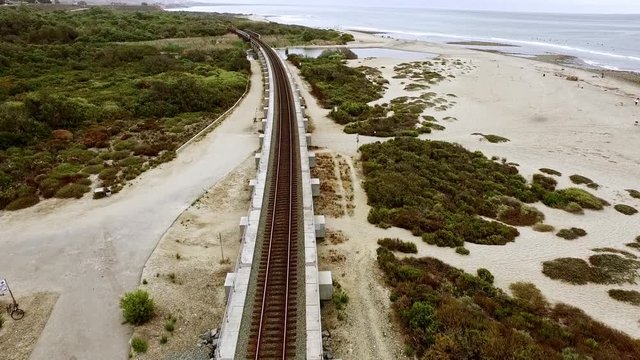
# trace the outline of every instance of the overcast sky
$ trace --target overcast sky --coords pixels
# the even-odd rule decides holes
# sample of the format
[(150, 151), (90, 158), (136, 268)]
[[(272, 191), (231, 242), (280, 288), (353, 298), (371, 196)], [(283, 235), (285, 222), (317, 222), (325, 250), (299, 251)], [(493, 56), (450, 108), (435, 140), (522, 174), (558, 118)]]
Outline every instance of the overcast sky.
[(224, 0), (220, 1), (212, 0), (199, 0), (213, 3), (238, 4), (298, 4), (303, 3), (307, 5), (340, 5), (363, 6), (416, 7), (447, 9), (489, 10), (508, 11), (560, 12), (579, 13), (640, 13), (640, 0), (296, 0)]

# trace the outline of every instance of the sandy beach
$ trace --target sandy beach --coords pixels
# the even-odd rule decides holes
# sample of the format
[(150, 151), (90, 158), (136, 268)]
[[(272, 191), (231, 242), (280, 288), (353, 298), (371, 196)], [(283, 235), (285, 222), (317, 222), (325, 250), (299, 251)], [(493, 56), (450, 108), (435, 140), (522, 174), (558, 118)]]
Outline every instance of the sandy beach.
[[(640, 128), (633, 123), (640, 118), (640, 106), (634, 106), (634, 100), (640, 89), (627, 82), (608, 77), (602, 78), (590, 72), (532, 60), (466, 49), (459, 46), (389, 39), (361, 33), (353, 33), (358, 42), (352, 47), (379, 47), (435, 54), (451, 63), (456, 59), (464, 63), (463, 67), (447, 66), (446, 72), (455, 76), (432, 86), (429, 90), (441, 95), (456, 94), (455, 104), (445, 111), (426, 110), (425, 114), (433, 115), (447, 129), (420, 137), (459, 143), (471, 151), (479, 150), (489, 157), (496, 156), (518, 164), (520, 172), (528, 180), (541, 168), (551, 168), (564, 173), (558, 180), (559, 188), (573, 186), (568, 175), (578, 174), (591, 178), (601, 186), (591, 192), (613, 204), (623, 203), (636, 207), (640, 206), (640, 200), (634, 199), (624, 190), (638, 188), (637, 178), (640, 174), (640, 155), (633, 145), (640, 134)], [(626, 216), (609, 207), (602, 211), (588, 211), (583, 215), (576, 215), (535, 204), (546, 216), (546, 222), (557, 228), (580, 227), (588, 231), (588, 236), (572, 242), (564, 240), (551, 233), (538, 233), (529, 228), (519, 228), (521, 234), (516, 241), (505, 246), (484, 246), (468, 244), (471, 256), (457, 255), (453, 249), (430, 246), (405, 230), (394, 228), (383, 230), (367, 223), (366, 217), (369, 209), (358, 170), (355, 135), (344, 134), (340, 125), (327, 118), (328, 111), (321, 108), (309, 93), (309, 86), (305, 84), (303, 93), (308, 105), (307, 111), (314, 123), (313, 143), (324, 150), (355, 159), (354, 198), (355, 210), (352, 216), (328, 217), (328, 229), (342, 231), (350, 241), (327, 247), (346, 255), (346, 262), (338, 267), (346, 280), (365, 263), (374, 264), (376, 240), (383, 237), (396, 237), (417, 243), (419, 251), (418, 256), (431, 256), (473, 273), (480, 267), (488, 268), (495, 276), (497, 285), (505, 290), (513, 282), (526, 281), (535, 283), (549, 300), (576, 306), (601, 322), (635, 337), (640, 337), (640, 318), (637, 307), (616, 301), (608, 296), (607, 290), (613, 288), (640, 290), (640, 285), (571, 285), (550, 279), (542, 274), (542, 262), (562, 257), (588, 258), (593, 248), (606, 247), (634, 251), (624, 246), (640, 234), (640, 225), (637, 216)], [(402, 96), (415, 96), (421, 92), (404, 91), (405, 80), (394, 79), (394, 66), (407, 61), (385, 58), (366, 58), (348, 61), (351, 66), (363, 65), (377, 68), (390, 83), (381, 103)], [(508, 138), (510, 142), (493, 144), (471, 133), (493, 134)], [(359, 144), (384, 140), (360, 135)], [(358, 288), (357, 279), (343, 283), (348, 293), (350, 286)], [(370, 255), (353, 262), (351, 257), (364, 252)], [(352, 303), (355, 308), (363, 300), (353, 295)], [(388, 311), (387, 305), (377, 304), (380, 311)], [(566, 76), (577, 76), (579, 81), (568, 81)], [(361, 326), (365, 329), (367, 320), (363, 318)], [(457, 120), (442, 120), (448, 116)]]

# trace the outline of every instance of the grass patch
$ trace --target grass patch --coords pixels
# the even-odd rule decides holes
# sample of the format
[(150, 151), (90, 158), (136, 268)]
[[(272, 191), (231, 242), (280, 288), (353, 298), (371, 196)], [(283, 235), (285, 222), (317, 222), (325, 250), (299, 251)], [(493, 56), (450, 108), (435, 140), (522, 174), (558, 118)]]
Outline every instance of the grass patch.
[[(593, 320), (578, 309), (563, 304), (551, 305), (533, 284), (519, 283), (512, 285), (512, 298), (481, 277), (470, 274), (432, 258), (409, 258), (399, 259), (387, 249), (379, 247), (377, 261), (384, 274), (384, 278), (391, 291), (392, 308), (406, 342), (420, 359), (509, 359), (518, 354), (524, 359), (563, 359), (569, 347), (577, 355), (570, 358), (610, 358), (614, 359), (633, 358), (640, 352), (640, 344), (632, 338)], [(407, 267), (411, 269), (413, 277), (405, 277)]]
[(539, 232), (553, 232), (555, 229), (555, 227), (551, 225), (547, 224), (540, 223), (533, 225), (533, 230)]
[(625, 302), (636, 306), (640, 306), (640, 292), (633, 290), (610, 289), (608, 293), (610, 297), (618, 301)]
[(496, 135), (490, 134), (474, 133), (471, 135), (476, 135), (484, 137), (485, 139), (491, 143), (502, 143), (509, 142), (510, 140), (504, 137), (503, 137)]
[(500, 204), (497, 209), (497, 219), (507, 224), (515, 226), (531, 226), (544, 220), (544, 214), (532, 206), (527, 205), (516, 199), (511, 197), (502, 197), (498, 200)]
[(550, 175), (558, 176), (562, 176), (562, 173), (553, 169), (547, 168), (540, 168), (539, 171), (541, 171), (543, 173)]
[(165, 330), (169, 332), (173, 332), (175, 329), (175, 325), (177, 321), (177, 320), (175, 317), (171, 316), (165, 321), (164, 328)]
[(534, 174), (533, 177), (533, 184), (537, 184), (538, 185), (543, 189), (547, 191), (553, 191), (555, 190), (557, 185), (557, 181), (553, 178), (544, 175), (538, 174)]
[(602, 210), (605, 206), (609, 206), (610, 204), (604, 200), (595, 196), (587, 191), (577, 188), (566, 188), (568, 189), (563, 189), (552, 192), (546, 192), (541, 199), (544, 204), (553, 208), (563, 209), (572, 212), (576, 212), (577, 209), (576, 205), (584, 209), (598, 210)]
[(580, 228), (577, 228), (573, 227), (569, 229), (562, 229), (555, 235), (557, 236), (567, 240), (574, 240), (580, 237), (583, 237), (587, 235), (586, 231)]
[(631, 206), (622, 204), (618, 204), (614, 206), (614, 209), (619, 212), (626, 215), (634, 215), (638, 213), (638, 210), (635, 208)]
[(384, 238), (377, 241), (378, 245), (382, 246), (388, 249), (393, 251), (397, 251), (405, 253), (417, 253), (417, 248), (415, 243), (411, 242), (406, 242), (399, 239)]
[(146, 353), (148, 350), (148, 346), (147, 342), (143, 339), (138, 337), (133, 337), (131, 340), (131, 346), (134, 352), (139, 353)]
[(543, 262), (543, 273), (550, 278), (573, 284), (582, 285), (589, 283), (604, 284), (610, 284), (635, 283), (640, 267), (640, 262), (633, 259), (628, 259), (615, 254), (597, 254), (589, 257), (589, 262), (582, 259), (574, 258), (561, 258), (550, 261)]
[(457, 254), (459, 254), (465, 256), (469, 255), (470, 253), (470, 251), (466, 248), (462, 246), (457, 246), (455, 250)]

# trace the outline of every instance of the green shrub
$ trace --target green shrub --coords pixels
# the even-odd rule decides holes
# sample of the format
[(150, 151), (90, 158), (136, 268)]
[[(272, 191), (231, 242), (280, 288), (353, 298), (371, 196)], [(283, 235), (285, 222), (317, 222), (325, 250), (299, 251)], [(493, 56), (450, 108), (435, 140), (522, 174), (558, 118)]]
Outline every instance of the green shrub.
[(422, 235), (424, 241), (431, 245), (435, 245), (439, 247), (460, 247), (464, 245), (464, 238), (459, 235), (447, 230), (439, 230), (434, 233), (426, 233)]
[(148, 345), (146, 341), (145, 340), (138, 337), (133, 337), (131, 340), (131, 346), (133, 350), (137, 353), (146, 353), (148, 349)]
[(139, 289), (138, 290), (125, 294), (120, 300), (120, 306), (122, 310), (123, 316), (126, 322), (135, 325), (140, 325), (145, 323), (153, 317), (155, 305), (153, 300), (150, 297), (147, 291)]
[(614, 206), (614, 209), (619, 212), (626, 215), (634, 215), (638, 213), (638, 211), (636, 208), (626, 205), (622, 204), (618, 204)]
[(418, 336), (422, 338), (422, 343), (431, 344), (435, 341), (435, 335), (439, 326), (435, 318), (435, 312), (433, 306), (426, 302), (417, 301), (413, 303), (406, 316), (409, 326)]
[(165, 321), (164, 329), (169, 332), (173, 332), (175, 330), (175, 326), (177, 319), (173, 317), (171, 317)]
[(508, 286), (517, 302), (534, 313), (545, 314), (550, 305), (540, 290), (533, 283), (523, 282), (517, 282)]
[(88, 186), (74, 183), (71, 183), (64, 186), (57, 191), (55, 195), (56, 198), (74, 198), (78, 199), (82, 197), (85, 193), (90, 191), (90, 188)]
[(378, 245), (383, 246), (390, 250), (403, 252), (409, 254), (418, 254), (418, 249), (415, 244), (409, 241), (404, 241), (397, 239), (386, 238), (378, 240)]
[(631, 197), (638, 199), (640, 199), (640, 191), (631, 189), (627, 189), (626, 191), (628, 192)]
[(583, 208), (578, 204), (574, 202), (569, 202), (564, 208), (565, 211), (576, 214), (583, 214), (584, 212)]
[(500, 143), (509, 142), (510, 140), (504, 137), (498, 136), (499, 135), (488, 134), (474, 133), (471, 135), (478, 135), (483, 137), (488, 141), (491, 143)]
[(118, 174), (119, 170), (118, 168), (111, 167), (107, 168), (106, 168), (99, 173), (99, 179), (104, 180), (114, 180)]
[(548, 192), (543, 196), (542, 201), (545, 205), (555, 208), (564, 209), (572, 202), (577, 204), (583, 208), (595, 210), (602, 210), (604, 207), (609, 205), (607, 202), (599, 198), (584, 190), (576, 188), (566, 188), (568, 189), (557, 190), (553, 192)]
[(349, 301), (349, 296), (342, 289), (338, 289), (333, 293), (332, 300), (337, 310), (342, 310), (345, 308)]
[(640, 292), (633, 290), (610, 289), (608, 293), (610, 297), (616, 300), (628, 303), (636, 306), (640, 306)]
[(533, 183), (536, 184), (540, 185), (544, 190), (549, 191), (554, 191), (557, 185), (557, 181), (553, 178), (539, 174), (534, 174), (533, 177)]
[(13, 211), (23, 209), (34, 205), (39, 203), (40, 199), (37, 195), (32, 194), (26, 195), (18, 198), (9, 203), (5, 208), (6, 210)]
[(569, 229), (561, 229), (556, 235), (556, 236), (563, 238), (567, 240), (573, 240), (587, 235), (586, 231), (582, 229), (578, 228), (571, 228)]
[(522, 202), (514, 198), (508, 197), (502, 197), (499, 201), (500, 204), (497, 209), (497, 219), (509, 225), (518, 226), (531, 226), (544, 220), (544, 214), (532, 206), (522, 204)]
[(559, 172), (555, 170), (548, 168), (541, 168), (538, 170), (544, 173), (550, 175), (561, 176), (563, 175)]
[(465, 256), (470, 254), (470, 251), (466, 248), (462, 246), (457, 246), (455, 250), (457, 254), (459, 254)]
[(494, 282), (494, 277), (489, 270), (488, 270), (484, 268), (479, 268), (477, 271), (477, 276), (484, 281), (489, 282), (487, 283), (493, 284)]
[(159, 343), (163, 345), (167, 343), (168, 341), (168, 339), (166, 335), (162, 335), (159, 341)]
[(590, 179), (586, 177), (579, 175), (572, 175), (571, 174), (570, 179), (574, 184), (583, 184), (587, 185), (595, 183)]
[(640, 262), (634, 259), (629, 259), (613, 254), (597, 254), (589, 257), (589, 262), (581, 259), (573, 258), (561, 258), (550, 261), (543, 262), (543, 273), (550, 278), (574, 284), (583, 285), (588, 283), (605, 284), (611, 284), (634, 283), (639, 276)]
[(546, 224), (540, 223), (533, 225), (533, 230), (539, 232), (552, 232), (555, 230), (554, 226)]

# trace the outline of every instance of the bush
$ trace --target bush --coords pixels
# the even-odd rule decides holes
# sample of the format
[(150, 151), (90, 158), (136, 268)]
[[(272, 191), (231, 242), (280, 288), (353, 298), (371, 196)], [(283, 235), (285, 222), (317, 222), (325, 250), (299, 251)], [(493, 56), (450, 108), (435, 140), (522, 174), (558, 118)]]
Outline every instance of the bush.
[(634, 215), (638, 213), (638, 211), (636, 208), (626, 205), (622, 204), (618, 204), (614, 206), (614, 209), (619, 212), (626, 215)]
[(539, 232), (552, 232), (555, 230), (554, 226), (546, 224), (540, 223), (533, 225), (533, 230)]
[(118, 174), (119, 170), (118, 168), (110, 167), (111, 168), (106, 168), (99, 173), (99, 179), (104, 180), (114, 180)]
[(159, 343), (164, 345), (165, 344), (168, 342), (168, 339), (166, 335), (162, 335), (159, 341)]
[(563, 229), (559, 231), (556, 235), (557, 236), (563, 238), (567, 240), (573, 240), (587, 235), (587, 233), (585, 230), (578, 228), (572, 228), (568, 229)]
[(577, 204), (583, 208), (595, 210), (602, 210), (604, 207), (609, 205), (607, 202), (599, 198), (584, 190), (576, 188), (566, 188), (568, 189), (557, 190), (553, 192), (548, 192), (543, 196), (542, 201), (545, 205), (555, 208), (564, 209), (572, 202)]
[(588, 283), (605, 284), (611, 284), (634, 283), (639, 276), (638, 271), (640, 264), (637, 260), (625, 258), (615, 254), (597, 254), (589, 257), (589, 262), (581, 259), (573, 258), (561, 258), (550, 261), (543, 262), (543, 273), (550, 278), (574, 284), (583, 285)]
[(135, 325), (140, 325), (145, 323), (153, 317), (155, 305), (153, 300), (150, 297), (147, 291), (139, 289), (138, 290), (125, 294), (120, 300), (120, 306), (122, 310), (123, 316), (126, 322)]
[(170, 318), (166, 320), (164, 327), (165, 330), (169, 332), (173, 332), (175, 330), (175, 326), (177, 319), (171, 316)]
[(541, 168), (538, 170), (544, 173), (550, 175), (561, 176), (563, 175), (559, 172), (555, 170), (548, 168)]
[(557, 185), (557, 181), (553, 178), (539, 174), (534, 174), (533, 177), (533, 183), (536, 184), (540, 185), (544, 190), (549, 191), (554, 191)]
[(146, 353), (148, 349), (148, 345), (146, 341), (145, 340), (138, 337), (133, 337), (131, 340), (131, 346), (133, 350), (137, 353)]
[(13, 211), (23, 209), (34, 205), (39, 203), (40, 199), (37, 195), (32, 194), (26, 195), (18, 198), (9, 203), (5, 208), (6, 210)]
[(542, 314), (546, 313), (550, 305), (542, 293), (533, 283), (521, 282), (511, 283), (509, 287), (515, 299), (522, 305), (534, 313)]
[(571, 174), (570, 179), (574, 184), (583, 184), (587, 185), (595, 183), (590, 179), (586, 177), (579, 175), (572, 175)]
[(349, 296), (341, 289), (339, 289), (333, 292), (332, 300), (337, 310), (342, 310), (345, 308), (349, 301)]
[(432, 344), (435, 339), (434, 337), (438, 329), (438, 324), (435, 318), (434, 309), (432, 305), (426, 302), (417, 301), (413, 303), (406, 316), (409, 326), (422, 340), (426, 344)]
[(465, 256), (470, 254), (470, 251), (466, 248), (462, 246), (457, 246), (455, 250), (457, 254), (459, 254)]
[(484, 281), (489, 282), (487, 283), (493, 284), (494, 282), (494, 277), (489, 270), (488, 270), (484, 268), (481, 268), (477, 270), (477, 276)]
[(544, 214), (532, 206), (522, 204), (522, 202), (514, 198), (508, 197), (502, 197), (499, 201), (500, 204), (497, 209), (497, 219), (509, 225), (518, 226), (531, 226), (544, 220)]
[(91, 189), (88, 186), (74, 183), (71, 183), (64, 186), (57, 191), (55, 195), (56, 198), (74, 198), (78, 199), (82, 197), (82, 196)]
[(627, 189), (626, 191), (628, 192), (631, 197), (638, 199), (640, 199), (640, 191), (631, 189)]
[(633, 290), (612, 289), (608, 291), (609, 296), (614, 299), (619, 301), (628, 303), (636, 306), (640, 306), (640, 292)]
[(388, 249), (393, 251), (397, 251), (405, 253), (417, 253), (417, 249), (416, 245), (412, 242), (406, 242), (399, 239), (386, 238), (378, 240), (378, 245), (382, 246)]

